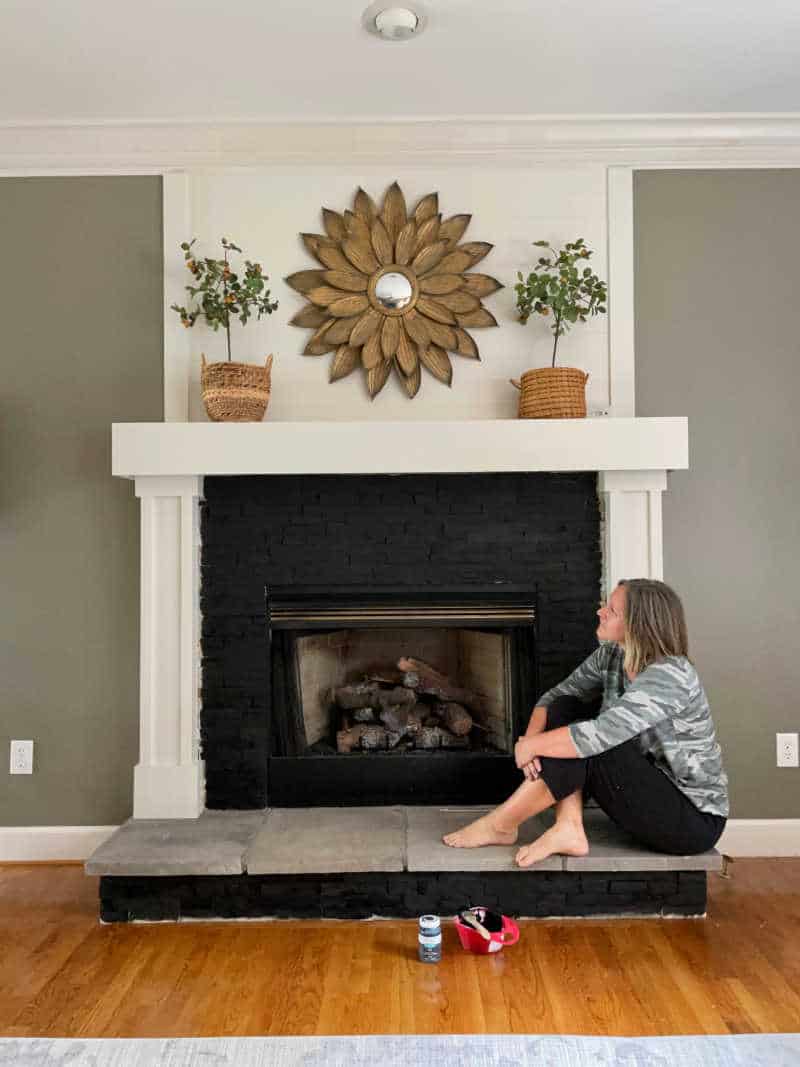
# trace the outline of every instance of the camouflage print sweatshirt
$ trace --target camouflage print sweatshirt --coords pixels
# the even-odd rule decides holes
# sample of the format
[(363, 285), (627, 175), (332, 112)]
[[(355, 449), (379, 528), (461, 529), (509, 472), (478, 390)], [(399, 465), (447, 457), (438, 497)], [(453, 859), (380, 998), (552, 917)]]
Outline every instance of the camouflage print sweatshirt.
[(641, 750), (650, 755), (654, 762), (700, 810), (727, 817), (729, 810), (726, 777), (706, 695), (694, 667), (685, 657), (671, 656), (649, 666), (630, 682), (623, 668), (624, 650), (615, 641), (602, 644), (565, 680), (542, 695), (536, 704), (546, 706), (559, 696), (570, 695), (588, 702), (603, 694), (602, 706), (597, 718), (571, 724), (568, 728), (580, 758), (596, 755), (638, 736)]

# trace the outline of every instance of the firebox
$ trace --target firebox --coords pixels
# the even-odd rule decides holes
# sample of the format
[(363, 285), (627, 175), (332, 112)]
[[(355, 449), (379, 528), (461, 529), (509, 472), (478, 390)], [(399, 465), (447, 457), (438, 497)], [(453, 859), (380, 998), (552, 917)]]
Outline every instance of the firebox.
[(538, 691), (536, 589), (500, 583), (494, 585), (415, 591), (407, 587), (275, 587), (266, 589), (268, 661), (268, 802), (271, 807), (397, 804), (481, 804), (502, 800), (519, 782), (513, 758), (513, 744), (525, 728)]

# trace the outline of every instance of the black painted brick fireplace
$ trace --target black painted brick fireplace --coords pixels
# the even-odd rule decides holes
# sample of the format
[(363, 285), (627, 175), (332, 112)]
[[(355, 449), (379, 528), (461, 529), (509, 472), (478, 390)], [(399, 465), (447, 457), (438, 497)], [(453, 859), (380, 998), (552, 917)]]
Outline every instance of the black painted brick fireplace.
[(506, 473), (393, 476), (308, 476), (206, 477), (202, 515), (201, 597), (203, 666), (201, 736), (206, 772), (206, 807), (217, 809), (263, 808), (268, 802), (267, 763), (267, 671), (265, 589), (276, 586), (313, 587), (332, 585), (450, 589), (456, 586), (524, 585), (536, 589), (538, 666), (542, 690), (560, 680), (595, 647), (595, 612), (601, 593), (600, 515), (595, 474)]

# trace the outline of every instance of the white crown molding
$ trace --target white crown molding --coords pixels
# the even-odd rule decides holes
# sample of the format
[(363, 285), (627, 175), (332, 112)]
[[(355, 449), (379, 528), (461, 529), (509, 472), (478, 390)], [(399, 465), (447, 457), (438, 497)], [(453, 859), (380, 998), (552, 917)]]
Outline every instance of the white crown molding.
[[(84, 861), (117, 830), (118, 826), (61, 826), (47, 827), (36, 826), (32, 827), (0, 827), (0, 863), (19, 862), (47, 862)], [(731, 857), (760, 857), (767, 858), (800, 856), (800, 819), (734, 819), (729, 821), (717, 847), (720, 852)]]
[(344, 117), (338, 122), (312, 120), (201, 122), (66, 122), (46, 124), (0, 123), (0, 173), (18, 175), (44, 173), (161, 173), (176, 169), (232, 168), (285, 165), (398, 164), (398, 145), (402, 146), (402, 163), (521, 163), (569, 160), (590, 163), (660, 166), (800, 166), (800, 113), (732, 114), (684, 115), (447, 116), (430, 118), (399, 118), (380, 123)]

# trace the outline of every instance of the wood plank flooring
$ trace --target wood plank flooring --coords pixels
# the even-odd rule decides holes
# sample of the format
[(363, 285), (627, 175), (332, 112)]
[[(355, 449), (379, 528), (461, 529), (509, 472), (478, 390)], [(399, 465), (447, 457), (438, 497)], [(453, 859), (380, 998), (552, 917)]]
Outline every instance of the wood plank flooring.
[(496, 1032), (638, 1035), (800, 1031), (800, 859), (740, 860), (730, 866), (731, 878), (710, 877), (709, 917), (704, 920), (549, 920), (523, 923), (521, 943), (495, 957), (474, 957), (461, 951), (452, 927), (445, 928), (444, 959), (438, 966), (417, 963), (415, 922), (246, 922), (100, 926), (97, 917), (97, 879), (85, 877), (81, 866), (0, 865), (0, 1036), (134, 1037)]

